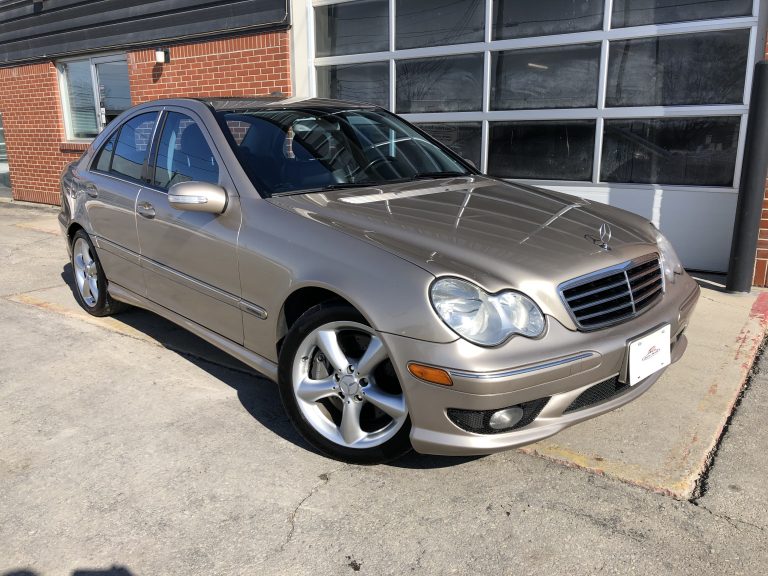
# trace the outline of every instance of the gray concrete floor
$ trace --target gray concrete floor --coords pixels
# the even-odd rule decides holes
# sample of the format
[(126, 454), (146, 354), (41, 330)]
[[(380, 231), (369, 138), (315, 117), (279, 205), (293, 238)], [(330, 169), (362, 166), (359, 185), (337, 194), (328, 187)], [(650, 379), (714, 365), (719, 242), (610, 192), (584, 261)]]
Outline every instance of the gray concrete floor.
[(68, 273), (63, 243), (45, 223), (54, 213), (0, 203), (0, 433), (0, 574), (36, 575), (251, 574), (621, 574), (764, 574), (768, 565), (768, 488), (766, 481), (768, 434), (763, 415), (768, 404), (768, 359), (762, 360), (719, 446), (698, 500), (675, 500), (612, 479), (516, 451), (475, 459), (452, 459), (412, 455), (390, 466), (358, 467), (327, 460), (309, 450), (286, 422), (274, 386), (234, 362), (223, 366), (212, 356), (191, 353), (176, 343), (183, 335), (148, 340), (140, 334), (174, 330), (158, 319), (139, 312), (126, 313), (120, 321), (132, 328), (120, 330), (79, 320), (56, 309), (27, 304), (16, 296), (59, 287)]

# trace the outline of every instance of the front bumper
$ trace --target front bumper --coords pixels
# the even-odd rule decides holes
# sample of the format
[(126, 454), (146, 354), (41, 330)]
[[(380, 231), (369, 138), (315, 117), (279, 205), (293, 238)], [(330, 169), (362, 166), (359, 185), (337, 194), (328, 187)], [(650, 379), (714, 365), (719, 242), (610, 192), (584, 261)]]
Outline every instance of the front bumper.
[[(698, 284), (684, 273), (674, 284), (669, 285), (662, 300), (644, 314), (625, 323), (593, 332), (570, 331), (550, 317), (546, 335), (539, 339), (514, 338), (500, 348), (486, 349), (459, 339), (450, 343), (433, 343), (382, 333), (398, 372), (408, 404), (412, 426), (411, 441), (415, 450), (422, 453), (449, 455), (487, 454), (531, 443), (552, 435), (569, 426), (615, 409), (637, 398), (651, 387), (664, 371), (659, 371), (631, 387), (626, 386), (609, 398), (576, 410), (567, 411), (572, 403), (584, 392), (593, 386), (615, 377), (622, 382), (626, 376), (627, 346), (629, 341), (664, 324), (671, 324), (672, 363), (681, 357), (687, 345), (684, 333), (700, 292)], [(509, 432), (495, 433), (475, 433), (462, 428), (449, 417), (448, 410), (493, 411), (529, 402), (548, 397), (545, 405), (529, 424)], [(449, 387), (427, 383), (412, 376), (405, 367), (411, 361), (445, 368), (451, 374), (454, 385)]]

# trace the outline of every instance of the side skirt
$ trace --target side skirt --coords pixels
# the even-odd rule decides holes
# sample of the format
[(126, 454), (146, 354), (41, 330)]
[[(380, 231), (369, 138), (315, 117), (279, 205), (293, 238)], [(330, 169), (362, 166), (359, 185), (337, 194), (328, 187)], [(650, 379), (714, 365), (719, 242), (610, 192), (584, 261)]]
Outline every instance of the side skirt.
[(278, 369), (277, 364), (210, 330), (125, 288), (110, 282), (108, 289), (109, 294), (115, 299), (152, 312), (172, 322), (189, 331), (259, 372), (273, 382), (277, 382)]

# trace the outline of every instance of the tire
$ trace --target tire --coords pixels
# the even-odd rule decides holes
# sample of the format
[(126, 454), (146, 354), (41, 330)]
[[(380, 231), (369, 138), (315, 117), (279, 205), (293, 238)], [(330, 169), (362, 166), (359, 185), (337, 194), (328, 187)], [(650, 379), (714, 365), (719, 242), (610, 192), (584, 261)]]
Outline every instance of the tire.
[(320, 452), (332, 458), (353, 464), (380, 464), (399, 458), (411, 450), (409, 435), (411, 426), (406, 401), (385, 345), (359, 312), (344, 302), (327, 302), (311, 308), (296, 321), (287, 334), (280, 352), (278, 378), (281, 399), (291, 422), (304, 439)]
[(71, 261), (75, 283), (74, 291), (78, 302), (83, 309), (90, 314), (97, 317), (112, 315), (128, 308), (126, 304), (113, 300), (107, 291), (108, 281), (101, 265), (96, 251), (88, 235), (84, 230), (80, 229), (74, 235), (72, 239), (72, 256)]

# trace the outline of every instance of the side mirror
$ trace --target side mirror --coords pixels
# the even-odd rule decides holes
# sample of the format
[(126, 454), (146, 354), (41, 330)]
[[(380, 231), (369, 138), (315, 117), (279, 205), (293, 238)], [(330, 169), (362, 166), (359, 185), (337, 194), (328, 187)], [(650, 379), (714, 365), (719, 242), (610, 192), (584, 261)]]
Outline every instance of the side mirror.
[(220, 186), (204, 182), (194, 181), (187, 181), (175, 184), (171, 187), (168, 193), (168, 201), (171, 206), (179, 210), (202, 212), (218, 214), (223, 212), (227, 203), (227, 195), (225, 190)]

